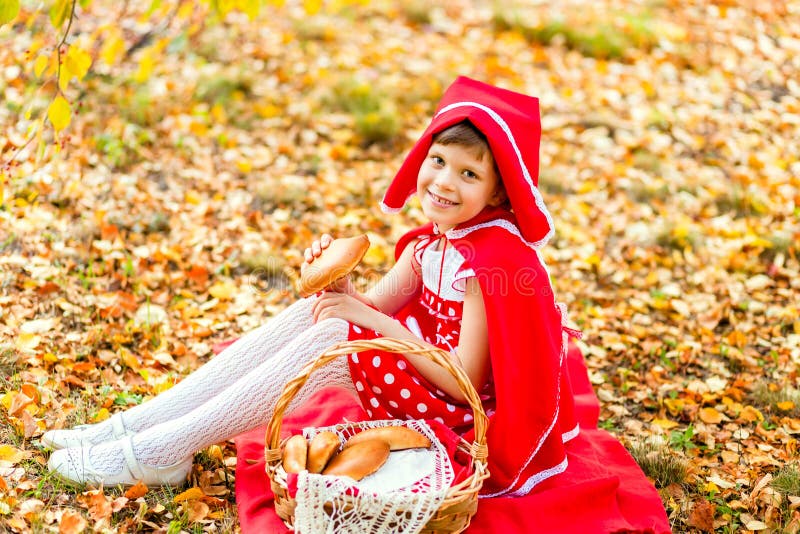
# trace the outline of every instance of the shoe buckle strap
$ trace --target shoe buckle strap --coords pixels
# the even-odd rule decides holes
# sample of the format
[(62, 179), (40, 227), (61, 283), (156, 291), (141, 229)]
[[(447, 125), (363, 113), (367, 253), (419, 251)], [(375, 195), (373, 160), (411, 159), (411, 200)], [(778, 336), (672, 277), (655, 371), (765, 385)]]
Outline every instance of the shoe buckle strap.
[(111, 423), (113, 439), (116, 440), (121, 439), (127, 435), (127, 431), (122, 421), (122, 417), (119, 413), (110, 418), (110, 423)]
[(132, 438), (120, 440), (122, 447), (124, 457), (129, 470), (135, 480), (141, 480), (144, 478), (144, 474), (134, 453), (132, 443)]

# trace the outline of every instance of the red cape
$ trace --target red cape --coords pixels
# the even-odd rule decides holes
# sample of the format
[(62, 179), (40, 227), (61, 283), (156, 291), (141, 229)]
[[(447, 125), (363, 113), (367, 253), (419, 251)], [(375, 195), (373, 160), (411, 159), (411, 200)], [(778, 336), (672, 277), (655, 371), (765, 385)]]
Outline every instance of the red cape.
[[(568, 464), (564, 444), (578, 434), (579, 430), (574, 414), (573, 396), (565, 368), (567, 339), (560, 310), (556, 305), (548, 274), (537, 250), (521, 239), (513, 215), (505, 210), (487, 208), (481, 214), (445, 233), (448, 238), (466, 260), (465, 264), (474, 271), (482, 289), (487, 316), (492, 374), (496, 398), (496, 411), (491, 416), (487, 435), (490, 478), (483, 484), (482, 493), (489, 496), (526, 494), (536, 485), (566, 470)], [(429, 224), (411, 231), (397, 242), (397, 256), (414, 237), (433, 233), (433, 226)]]
[[(527, 534), (534, 532), (569, 534), (668, 534), (670, 529), (659, 495), (621, 444), (605, 431), (596, 429), (599, 405), (589, 382), (580, 351), (572, 344), (568, 356), (568, 366), (576, 403), (576, 414), (581, 426), (581, 433), (567, 444), (569, 466), (563, 474), (539, 485), (529, 494), (520, 498), (504, 497), (481, 499), (476, 514), (466, 532), (470, 534)], [(236, 497), (242, 534), (286, 534), (290, 532), (275, 513), (272, 494), (265, 471), (264, 452), (265, 428), (259, 428), (236, 438), (238, 460), (236, 472)], [(300, 432), (303, 427), (332, 425), (343, 420), (357, 421), (367, 419), (355, 396), (346, 390), (333, 387), (320, 391), (284, 420), (282, 429), (285, 434)]]

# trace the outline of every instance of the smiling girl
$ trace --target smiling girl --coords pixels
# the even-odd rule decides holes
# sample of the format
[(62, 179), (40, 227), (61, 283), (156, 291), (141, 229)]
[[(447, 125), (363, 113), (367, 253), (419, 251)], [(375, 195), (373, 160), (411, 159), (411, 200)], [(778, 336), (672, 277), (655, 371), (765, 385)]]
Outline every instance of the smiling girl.
[[(364, 295), (347, 279), (331, 290), (296, 302), (259, 329), (250, 332), (171, 389), (100, 424), (47, 432), (41, 442), (55, 450), (48, 464), (60, 477), (73, 481), (112, 484), (178, 484), (189, 474), (194, 452), (263, 424), (269, 419), (285, 383), (296, 376), (305, 364), (329, 347), (342, 341), (383, 336), (418, 340), (445, 350), (466, 373), (480, 395), (490, 422), (488, 435), (490, 479), (482, 487), (487, 495), (521, 495), (567, 468), (565, 445), (580, 431), (573, 416), (573, 397), (564, 371), (567, 338), (562, 309), (556, 304), (548, 275), (537, 250), (553, 235), (553, 226), (537, 187), (540, 126), (537, 99), (461, 77), (445, 93), (433, 121), (407, 157), (384, 197), (383, 209), (397, 212), (415, 192), (429, 223), (403, 236), (396, 247), (396, 266)], [(292, 403), (295, 407), (323, 386), (340, 385), (355, 391), (368, 415), (375, 419), (435, 419), (462, 433), (471, 431), (472, 413), (453, 377), (423, 357), (374, 351), (351, 355), (346, 362), (333, 362), (311, 378)], [(311, 264), (332, 241), (327, 234), (305, 251), (306, 264)]]

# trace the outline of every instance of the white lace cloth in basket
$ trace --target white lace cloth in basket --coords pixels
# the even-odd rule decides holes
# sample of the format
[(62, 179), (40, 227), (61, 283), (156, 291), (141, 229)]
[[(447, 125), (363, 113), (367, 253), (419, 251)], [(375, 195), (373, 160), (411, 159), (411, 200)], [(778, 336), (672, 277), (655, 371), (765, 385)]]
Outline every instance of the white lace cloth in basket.
[(345, 477), (325, 476), (304, 471), (299, 474), (294, 517), (294, 530), (301, 534), (360, 534), (419, 533), (439, 508), (454, 480), (454, 471), (446, 450), (427, 423), (422, 420), (383, 420), (320, 428), (304, 429), (304, 435), (309, 439), (321, 431), (329, 430), (338, 434), (343, 442), (354, 434), (354, 430), (387, 426), (407, 426), (422, 433), (432, 441), (432, 448), (392, 452), (386, 463), (375, 473), (357, 482)]

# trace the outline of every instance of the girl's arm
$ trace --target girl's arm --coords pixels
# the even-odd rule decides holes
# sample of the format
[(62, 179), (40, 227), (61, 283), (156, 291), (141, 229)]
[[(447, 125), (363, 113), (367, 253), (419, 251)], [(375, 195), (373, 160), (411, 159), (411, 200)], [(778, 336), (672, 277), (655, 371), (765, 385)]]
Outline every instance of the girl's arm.
[[(479, 391), (487, 380), (490, 368), (488, 333), (488, 328), (482, 292), (476, 278), (468, 278), (466, 284), (459, 343), (456, 353), (451, 355), (466, 373), (473, 386)], [(422, 356), (411, 354), (404, 355), (420, 374), (454, 399), (462, 402), (466, 400), (455, 379), (443, 368)], [(385, 336), (416, 341), (422, 341), (393, 317), (383, 316), (375, 329)], [(425, 345), (433, 346), (429, 343), (421, 342)]]
[[(421, 340), (392, 316), (413, 298), (419, 290), (421, 279), (413, 267), (413, 243), (407, 246), (393, 268), (365, 295), (359, 294), (348, 280), (340, 283), (341, 292), (327, 291), (315, 301), (313, 310), (315, 322), (328, 318), (336, 317), (379, 332), (387, 337), (417, 341), (430, 347), (434, 346)], [(485, 384), (489, 371), (488, 329), (482, 293), (476, 278), (469, 278), (466, 283), (460, 339), (456, 354), (451, 355), (464, 370), (475, 388), (479, 390)], [(446, 370), (422, 356), (406, 353), (407, 359), (425, 378), (454, 399), (462, 402), (466, 400), (456, 381)]]

